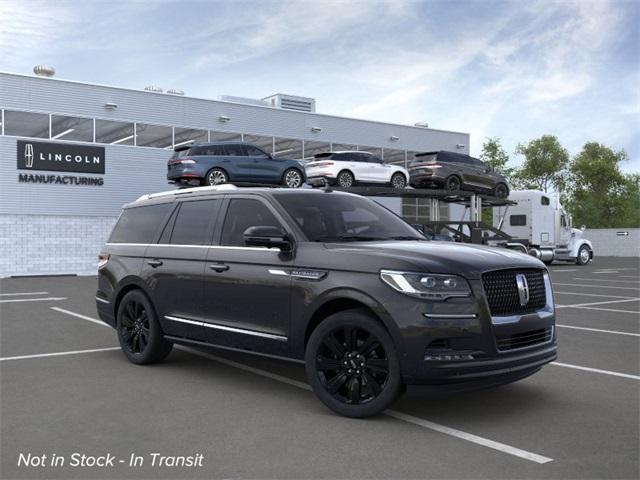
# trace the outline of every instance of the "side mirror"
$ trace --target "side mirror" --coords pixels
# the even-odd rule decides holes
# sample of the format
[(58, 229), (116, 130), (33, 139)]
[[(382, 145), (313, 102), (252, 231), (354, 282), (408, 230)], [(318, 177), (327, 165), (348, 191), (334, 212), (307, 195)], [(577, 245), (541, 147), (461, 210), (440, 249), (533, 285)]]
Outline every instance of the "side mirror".
[(416, 230), (423, 234), (425, 234), (425, 230), (424, 225), (420, 224), (411, 224), (412, 227)]
[(587, 230), (586, 229), (586, 225), (583, 225), (579, 228), (583, 231)]
[(281, 228), (272, 226), (253, 226), (246, 229), (243, 235), (246, 246), (258, 247), (277, 248), (283, 251), (290, 251), (292, 247), (292, 243), (288, 235)]

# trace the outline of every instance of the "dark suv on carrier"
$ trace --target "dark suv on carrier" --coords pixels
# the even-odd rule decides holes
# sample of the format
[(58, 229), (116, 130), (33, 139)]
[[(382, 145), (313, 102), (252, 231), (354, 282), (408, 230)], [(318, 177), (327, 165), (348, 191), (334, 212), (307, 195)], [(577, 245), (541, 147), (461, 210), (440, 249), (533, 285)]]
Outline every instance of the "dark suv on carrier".
[(450, 191), (473, 190), (491, 194), (499, 198), (507, 198), (509, 194), (509, 186), (505, 177), (495, 171), (480, 160), (465, 154), (445, 151), (429, 152), (416, 154), (408, 169), (410, 174), (410, 185), (416, 188), (443, 188)]
[(451, 392), (503, 384), (525, 378), (556, 358), (554, 301), (548, 271), (538, 259), (504, 249), (429, 241), (398, 216), (368, 198), (347, 193), (308, 189), (241, 189), (228, 185), (174, 191), (144, 196), (125, 207), (100, 257), (96, 303), (100, 319), (115, 328), (125, 356), (136, 365), (161, 361), (170, 353), (173, 343), (207, 345), (304, 361), (309, 382), (319, 399), (339, 414), (355, 417), (371, 416), (387, 408), (405, 388), (417, 392)]
[(300, 188), (305, 181), (304, 168), (299, 161), (272, 156), (254, 145), (240, 142), (218, 142), (216, 143), (194, 144), (177, 147), (167, 166), (167, 179), (171, 182), (213, 186), (227, 183), (248, 184), (261, 184), (280, 185), (290, 188)]

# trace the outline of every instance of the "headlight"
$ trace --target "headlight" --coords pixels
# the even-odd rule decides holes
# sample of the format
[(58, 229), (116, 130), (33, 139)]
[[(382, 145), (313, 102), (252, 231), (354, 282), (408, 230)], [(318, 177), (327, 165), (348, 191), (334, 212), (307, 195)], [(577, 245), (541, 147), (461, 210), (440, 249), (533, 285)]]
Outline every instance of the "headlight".
[(429, 300), (443, 300), (453, 297), (466, 297), (471, 296), (471, 290), (469, 284), (463, 277), (455, 275), (431, 274), (425, 274), (385, 270), (381, 270), (380, 276), (383, 281), (397, 291), (416, 297)]

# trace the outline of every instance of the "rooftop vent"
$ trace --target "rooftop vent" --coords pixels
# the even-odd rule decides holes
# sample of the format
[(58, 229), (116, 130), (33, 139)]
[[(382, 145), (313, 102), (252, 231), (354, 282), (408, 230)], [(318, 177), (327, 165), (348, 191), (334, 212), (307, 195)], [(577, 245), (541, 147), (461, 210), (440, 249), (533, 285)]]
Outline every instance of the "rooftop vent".
[(36, 65), (33, 69), (34, 74), (38, 76), (47, 77), (53, 77), (55, 74), (55, 68), (51, 66), (43, 65)]
[(164, 90), (160, 87), (151, 85), (144, 87), (145, 92), (146, 91), (160, 93), (164, 92), (162, 91)]
[(170, 89), (166, 92), (167, 94), (183, 96), (184, 95), (184, 91), (177, 89)]
[(277, 93), (268, 97), (263, 98), (262, 100), (272, 107), (305, 112), (315, 112), (315, 99), (307, 97), (303, 97)]

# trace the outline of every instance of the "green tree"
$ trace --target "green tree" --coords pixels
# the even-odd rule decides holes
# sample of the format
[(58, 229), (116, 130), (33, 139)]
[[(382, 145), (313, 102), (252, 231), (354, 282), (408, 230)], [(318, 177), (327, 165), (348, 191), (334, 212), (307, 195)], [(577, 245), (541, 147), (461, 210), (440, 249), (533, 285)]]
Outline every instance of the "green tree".
[(514, 170), (513, 168), (507, 166), (510, 157), (502, 146), (499, 138), (495, 137), (489, 138), (488, 136), (483, 144), (482, 151), (480, 158), (484, 163), (492, 168), (497, 172), (509, 178), (513, 174)]
[(569, 169), (569, 199), (566, 205), (572, 214), (576, 225), (584, 224), (592, 228), (632, 227), (640, 224), (638, 209), (639, 195), (639, 175), (623, 175), (618, 164), (628, 158), (624, 150), (617, 151), (596, 142), (590, 142), (585, 144), (580, 152), (572, 160)]
[(524, 156), (525, 160), (522, 166), (514, 176), (514, 183), (520, 188), (534, 188), (547, 192), (553, 186), (557, 193), (565, 189), (567, 169), (569, 161), (569, 152), (563, 148), (556, 137), (552, 135), (543, 135), (524, 144), (517, 144), (516, 153)]

